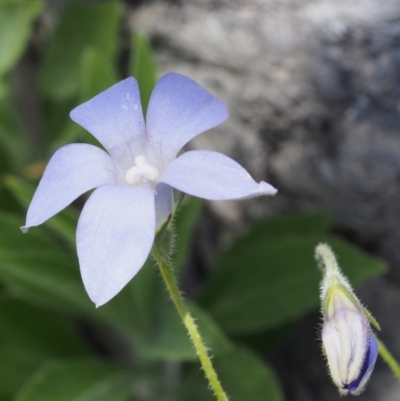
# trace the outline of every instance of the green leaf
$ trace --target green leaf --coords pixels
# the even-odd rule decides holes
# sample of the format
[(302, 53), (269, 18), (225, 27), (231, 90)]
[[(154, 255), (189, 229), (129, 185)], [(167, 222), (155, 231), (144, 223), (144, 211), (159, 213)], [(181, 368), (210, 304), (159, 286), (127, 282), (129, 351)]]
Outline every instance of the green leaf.
[(104, 56), (104, 54), (94, 47), (88, 47), (83, 51), (82, 56), (80, 72), (80, 82), (78, 92), (78, 97), (71, 102), (45, 102), (45, 109), (48, 125), (49, 132), (58, 133), (50, 139), (51, 143), (50, 150), (52, 152), (56, 151), (60, 147), (72, 142), (81, 142), (88, 143), (101, 147), (103, 146), (90, 133), (74, 122), (69, 117), (70, 111), (78, 105), (92, 98), (116, 83), (119, 78), (112, 61)]
[[(67, 241), (72, 249), (75, 249), (75, 233), (78, 220), (78, 212), (70, 206), (46, 222), (46, 226), (53, 230), (62, 238)], [(25, 210), (27, 210), (35, 192), (35, 187), (30, 183), (22, 179), (15, 176), (7, 175), (4, 180), (6, 186), (23, 208)], [(20, 222), (21, 226), (24, 222)]]
[(44, 64), (42, 69), (41, 84), (43, 91), (46, 95), (60, 100), (70, 98), (79, 93), (79, 87), (81, 80), (81, 61), (86, 49), (94, 47), (109, 63), (113, 63), (116, 55), (119, 24), (119, 20), (121, 13), (121, 4), (117, 1), (107, 1), (91, 5), (74, 4), (67, 5), (60, 17), (53, 37), (44, 58)]
[(11, 94), (8, 86), (4, 95), (0, 97), (0, 172), (4, 172), (22, 168), (30, 158), (27, 136), (26, 132), (20, 118), (16, 112), (16, 108)]
[(0, 280), (6, 285), (8, 290), (20, 298), (44, 307), (73, 313), (90, 318), (91, 320), (105, 322), (115, 327), (128, 336), (134, 333), (133, 320), (127, 318), (128, 304), (124, 309), (115, 307), (110, 303), (101, 308), (96, 309), (86, 293), (81, 278), (75, 253), (66, 252), (62, 247), (53, 237), (49, 235), (44, 227), (34, 227), (26, 234), (22, 234), (19, 228), (22, 223), (21, 218), (10, 213), (0, 212), (0, 267)]
[(46, 146), (45, 155), (49, 157), (60, 147), (72, 142), (70, 139), (76, 137), (76, 134), (78, 125), (73, 123), (69, 116), (71, 111), (78, 105), (78, 96), (65, 99), (56, 99), (49, 97), (44, 97), (41, 102), (41, 108), (43, 116), (43, 133), (44, 145)]
[(172, 258), (174, 269), (177, 275), (181, 273), (184, 267), (191, 249), (194, 233), (194, 227), (198, 219), (204, 203), (200, 198), (191, 198), (184, 202), (178, 211), (176, 216), (174, 219), (176, 238), (176, 249), (172, 256)]
[(128, 401), (130, 390), (130, 385), (129, 376), (125, 369), (119, 367), (105, 362), (94, 360), (80, 360), (82, 361), (61, 362), (46, 365), (35, 374), (24, 386), (15, 398), (15, 401)]
[(74, 258), (64, 254), (50, 250), (24, 251), (23, 255), (19, 255), (14, 251), (12, 252), (1, 249), (0, 254), (1, 259), (0, 264), (1, 280), (7, 285), (9, 290), (17, 296), (48, 308), (90, 315), (95, 314), (92, 310), (93, 306), (89, 301), (81, 282)]
[(163, 288), (159, 272), (151, 256), (149, 256), (146, 262), (135, 277), (131, 281), (111, 303), (112, 307), (119, 310), (126, 310), (126, 319), (131, 321), (136, 330), (136, 336), (141, 343), (146, 341), (152, 332), (155, 323), (160, 311), (160, 300), (163, 299)]
[(150, 97), (157, 80), (157, 71), (150, 46), (146, 38), (142, 35), (138, 33), (135, 33), (132, 38), (131, 53), (130, 65), (129, 69), (131, 74), (137, 79), (139, 85), (142, 107), (145, 115), (147, 108)]
[(310, 234), (325, 233), (333, 229), (333, 217), (331, 214), (324, 212), (304, 212), (302, 213), (290, 213), (282, 215), (273, 216), (255, 223), (250, 229), (247, 234), (235, 242), (235, 246), (239, 246), (243, 242), (245, 246), (254, 239), (256, 240), (260, 237), (267, 238), (267, 237), (274, 238), (278, 236), (286, 236), (290, 234), (300, 234), (298, 235)]
[(0, 4), (0, 76), (8, 72), (17, 62), (27, 46), (31, 33), (33, 22), (43, 7), (44, 2), (40, 0), (21, 1), (13, 0), (8, 0)]
[[(128, 309), (122, 305), (129, 305), (129, 311), (127, 314), (134, 323), (134, 325), (138, 331), (137, 335), (141, 337), (141, 342), (145, 343), (152, 334), (154, 327), (164, 323), (164, 312), (168, 307), (165, 305), (169, 303), (158, 268), (150, 256), (145, 264), (131, 282), (130, 282), (113, 303), (118, 303), (122, 306), (115, 305), (115, 308)], [(202, 205), (201, 201), (195, 198), (192, 198), (183, 203), (174, 220), (177, 235), (175, 251), (173, 255), (173, 264), (178, 275), (182, 271), (189, 253), (193, 234), (193, 227), (196, 221)], [(172, 313), (175, 317), (175, 311), (171, 310)]]
[(382, 273), (385, 269), (384, 263), (366, 254), (342, 239), (333, 235), (322, 234), (287, 235), (276, 238), (248, 235), (249, 241), (244, 238), (240, 239), (240, 246), (234, 246), (222, 256), (208, 282), (199, 302), (215, 319), (222, 328), (230, 333), (241, 334), (273, 328), (296, 319), (319, 305), (319, 285), (321, 275), (314, 259), (314, 249), (319, 242), (326, 242), (333, 248), (345, 275), (355, 284), (365, 279)]
[(237, 344), (241, 344), (266, 358), (274, 355), (278, 349), (284, 345), (295, 330), (298, 325), (297, 322), (290, 322), (274, 328), (262, 331), (263, 332), (257, 332), (241, 335), (233, 335), (232, 340)]
[[(284, 399), (276, 376), (266, 363), (265, 363), (254, 354), (247, 350), (243, 349), (235, 349), (229, 354), (213, 358), (213, 363), (223, 387), (229, 397), (230, 401), (283, 401)], [(211, 401), (215, 400), (214, 396), (208, 387), (203, 373), (198, 365), (191, 366), (184, 380), (184, 385), (179, 401)]]
[[(76, 313), (110, 324), (122, 331), (130, 342), (141, 343), (147, 340), (160, 316), (166, 303), (164, 290), (158, 270), (150, 257), (138, 274), (117, 297), (100, 309), (95, 309), (84, 290), (78, 268), (77, 259), (75, 255), (75, 230), (78, 213), (73, 208), (69, 208), (47, 221), (42, 227), (34, 227), (24, 236), (18, 228), (24, 223), (23, 219), (11, 214), (0, 214), (0, 220), (5, 238), (3, 243), (0, 242), (0, 276), (14, 294), (40, 305)], [(191, 228), (195, 221), (200, 205), (197, 200), (191, 200), (184, 204), (176, 222), (178, 231), (182, 242), (178, 240), (177, 261), (182, 266), (189, 250)], [(30, 183), (13, 176), (8, 176), (5, 183), (26, 210), (32, 197), (34, 189)], [(59, 238), (65, 240), (72, 252), (68, 252), (55, 240)], [(55, 238), (49, 235), (48, 228), (59, 235)], [(18, 250), (25, 249), (23, 254)]]
[[(83, 50), (81, 67), (80, 82), (78, 96), (79, 98), (78, 103), (82, 103), (88, 100), (115, 84), (118, 80), (118, 75), (111, 61), (104, 56), (100, 51), (92, 47)], [(74, 122), (69, 117), (69, 111), (77, 105), (69, 106), (69, 110), (64, 114), (65, 118), (65, 123), (60, 133), (53, 142), (51, 147), (55, 150), (62, 146), (72, 142), (80, 141), (102, 147), (102, 146), (90, 133)]]
[[(167, 303), (163, 312), (163, 320), (159, 326), (157, 326), (153, 336), (148, 339), (148, 341), (141, 345), (141, 353), (148, 358), (175, 361), (185, 361), (198, 360), (185, 327), (177, 312), (171, 303)], [(212, 355), (219, 355), (229, 352), (232, 348), (232, 346), (227, 338), (207, 313), (194, 303), (190, 302), (189, 307), (205, 343), (212, 351)]]
[(22, 233), (19, 227), (24, 223), (24, 219), (17, 214), (0, 211), (0, 249), (5, 252), (13, 252), (21, 254), (21, 249), (28, 252), (42, 249), (46, 250), (52, 248), (60, 250), (61, 249), (58, 243), (45, 232), (41, 226), (29, 232), (29, 236)]
[[(137, 275), (117, 297), (99, 309), (95, 309), (85, 292), (79, 272), (75, 248), (75, 231), (79, 213), (70, 207), (45, 222), (44, 226), (31, 228), (27, 234), (23, 235), (19, 229), (25, 220), (12, 214), (0, 213), (0, 224), (4, 228), (0, 232), (0, 255), (5, 255), (0, 261), (0, 276), (10, 289), (21, 297), (44, 306), (86, 315), (97, 320), (104, 321), (123, 331), (129, 341), (137, 341), (148, 336), (159, 313), (163, 288), (158, 271), (150, 257)], [(23, 207), (27, 209), (32, 198), (34, 190), (33, 185), (15, 176), (6, 176), (6, 185)], [(48, 229), (54, 231), (69, 247), (72, 253), (62, 248), (55, 238), (49, 235)], [(1, 242), (3, 233), (5, 241)], [(18, 250), (25, 249), (23, 254)]]
[(82, 68), (80, 90), (80, 102), (85, 102), (106, 89), (115, 84), (118, 80), (117, 74), (112, 63), (100, 52), (94, 48), (89, 48), (84, 51), (82, 59)]
[(130, 319), (126, 318), (126, 310), (120, 310), (109, 304), (100, 309), (96, 309), (85, 291), (79, 272), (76, 258), (60, 252), (55, 252), (50, 249), (46, 250), (24, 251), (23, 255), (19, 255), (15, 252), (7, 252), (0, 248), (0, 269), (1, 281), (6, 285), (9, 292), (20, 298), (51, 310), (57, 310), (88, 318), (93, 321), (106, 323), (117, 329), (131, 341), (135, 339), (130, 337), (136, 333)]
[(15, 394), (25, 380), (32, 375), (39, 365), (57, 358), (85, 355), (90, 353), (69, 325), (51, 313), (16, 300), (2, 297), (0, 301), (0, 319), (2, 327), (0, 334), (0, 399), (9, 398)]

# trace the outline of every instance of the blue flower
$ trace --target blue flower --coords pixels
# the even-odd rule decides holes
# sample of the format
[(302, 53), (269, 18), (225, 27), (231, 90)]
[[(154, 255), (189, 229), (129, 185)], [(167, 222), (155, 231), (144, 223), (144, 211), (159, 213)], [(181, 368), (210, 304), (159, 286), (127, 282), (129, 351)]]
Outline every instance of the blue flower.
[(142, 110), (137, 82), (134, 78), (127, 78), (71, 111), (71, 118), (92, 134), (104, 147), (106, 151), (88, 144), (70, 144), (58, 150), (50, 160), (28, 210), (26, 224), (22, 229), (25, 233), (29, 227), (39, 225), (62, 210), (83, 193), (95, 189), (84, 206), (77, 227), (77, 250), (82, 278), (89, 296), (97, 306), (103, 305), (115, 296), (138, 272), (146, 260), (152, 247), (156, 230), (173, 212), (173, 188), (188, 194), (210, 200), (228, 200), (248, 198), (259, 195), (275, 195), (276, 189), (264, 182), (256, 183), (242, 167), (231, 159), (219, 153), (208, 151), (189, 151), (177, 157), (178, 153), (186, 143), (199, 134), (220, 124), (229, 117), (226, 105), (192, 80), (176, 73), (170, 73), (161, 78), (154, 89), (150, 100), (145, 123)]

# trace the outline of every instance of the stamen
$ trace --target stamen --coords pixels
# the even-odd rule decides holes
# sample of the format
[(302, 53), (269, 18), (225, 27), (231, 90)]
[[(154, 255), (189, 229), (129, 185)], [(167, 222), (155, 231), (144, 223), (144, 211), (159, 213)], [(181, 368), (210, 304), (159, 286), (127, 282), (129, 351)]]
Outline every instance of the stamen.
[(138, 185), (143, 181), (149, 181), (154, 182), (159, 176), (159, 172), (157, 168), (152, 165), (148, 163), (144, 155), (138, 155), (134, 158), (135, 165), (131, 167), (126, 171), (125, 175), (125, 179), (128, 184)]
[(153, 166), (149, 164), (145, 164), (147, 165), (141, 166), (141, 173), (143, 177), (150, 181), (154, 181), (158, 178), (159, 174), (158, 170)]
[(137, 166), (131, 166), (127, 171), (125, 175), (125, 180), (130, 184), (139, 184), (140, 182), (141, 177), (140, 168)]

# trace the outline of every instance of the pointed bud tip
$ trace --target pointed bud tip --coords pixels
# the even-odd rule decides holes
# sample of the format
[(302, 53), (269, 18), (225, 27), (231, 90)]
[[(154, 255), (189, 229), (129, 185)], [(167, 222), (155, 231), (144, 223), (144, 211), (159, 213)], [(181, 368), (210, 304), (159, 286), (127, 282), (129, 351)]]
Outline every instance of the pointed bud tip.
[(20, 227), (20, 228), (23, 234), (24, 232), (24, 234), (27, 233), (29, 231), (29, 227), (27, 226), (24, 226)]

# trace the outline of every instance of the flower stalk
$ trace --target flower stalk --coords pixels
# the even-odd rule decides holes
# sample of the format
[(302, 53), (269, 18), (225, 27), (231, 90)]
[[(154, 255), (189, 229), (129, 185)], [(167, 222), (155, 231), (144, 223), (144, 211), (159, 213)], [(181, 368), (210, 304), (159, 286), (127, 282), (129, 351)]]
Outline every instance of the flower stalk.
[(379, 338), (376, 338), (378, 344), (378, 348), (379, 354), (392, 371), (398, 380), (400, 381), (400, 366), (393, 356), (384, 344)]
[(194, 319), (185, 303), (184, 299), (179, 290), (177, 282), (171, 265), (170, 256), (174, 236), (172, 231), (173, 227), (171, 222), (165, 224), (159, 231), (156, 236), (155, 242), (152, 250), (152, 254), (158, 265), (162, 276), (170, 296), (185, 326), (195, 349), (212, 391), (218, 401), (230, 401), (222, 387), (212, 363), (211, 358), (202, 338)]

